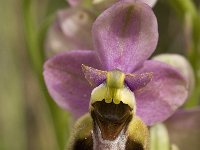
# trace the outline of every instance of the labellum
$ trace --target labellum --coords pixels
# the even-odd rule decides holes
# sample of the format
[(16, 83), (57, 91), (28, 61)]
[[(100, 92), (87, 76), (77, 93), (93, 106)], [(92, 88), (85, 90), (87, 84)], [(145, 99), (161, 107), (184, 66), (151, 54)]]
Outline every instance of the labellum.
[(75, 131), (72, 137), (69, 150), (70, 149), (76, 150), (80, 149), (85, 150), (125, 150), (148, 150), (148, 145), (149, 137), (148, 130), (145, 124), (141, 120), (140, 118), (135, 115), (136, 106), (134, 93), (126, 86), (124, 81), (125, 77), (125, 74), (119, 70), (114, 70), (106, 73), (106, 81), (92, 90), (91, 96), (89, 110), (90, 108), (90, 113), (80, 119), (75, 127)]

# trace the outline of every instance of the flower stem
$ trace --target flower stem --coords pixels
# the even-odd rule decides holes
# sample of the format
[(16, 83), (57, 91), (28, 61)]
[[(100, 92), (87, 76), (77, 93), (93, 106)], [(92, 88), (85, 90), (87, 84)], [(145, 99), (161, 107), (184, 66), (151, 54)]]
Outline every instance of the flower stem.
[[(43, 41), (44, 33), (45, 32), (37, 32), (40, 31), (37, 27), (36, 21), (34, 19), (32, 4), (33, 1), (29, 0), (23, 0), (23, 12), (24, 22), (25, 36), (27, 45), (27, 49), (32, 67), (34, 71), (38, 78), (38, 82), (45, 98), (46, 99), (46, 103), (49, 109), (49, 114), (51, 117), (53, 128), (55, 132), (56, 139), (60, 150), (64, 146), (63, 139), (63, 134), (60, 133), (64, 132), (62, 127), (59, 126), (64, 126), (62, 125), (60, 120), (64, 118), (65, 121), (67, 118), (66, 114), (63, 117), (63, 112), (58, 108), (52, 100), (48, 93), (44, 82), (42, 72), (43, 74), (43, 64), (45, 59), (44, 54), (44, 50), (43, 50), (41, 45), (44, 44), (40, 41)], [(43, 26), (41, 27), (47, 27), (48, 23)], [(66, 125), (64, 130), (65, 132), (67, 128), (67, 127)]]

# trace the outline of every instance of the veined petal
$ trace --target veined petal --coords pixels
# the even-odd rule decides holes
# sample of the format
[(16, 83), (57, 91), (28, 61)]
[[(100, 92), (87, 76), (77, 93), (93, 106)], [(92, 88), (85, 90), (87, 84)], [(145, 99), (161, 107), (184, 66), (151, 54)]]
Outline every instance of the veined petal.
[(159, 54), (161, 55), (157, 55), (152, 58), (152, 60), (155, 60), (163, 62), (172, 66), (176, 68), (182, 75), (183, 76), (184, 76), (187, 82), (188, 87), (190, 94), (191, 94), (195, 86), (195, 78), (193, 69), (191, 65), (187, 59), (183, 56), (176, 54)]
[(140, 70), (136, 71), (140, 73), (143, 72), (153, 72), (153, 76), (152, 81), (151, 81), (143, 88), (141, 90), (135, 91), (136, 100), (137, 108), (137, 115), (140, 116), (147, 125), (152, 125), (158, 122), (164, 121), (165, 120), (175, 112), (175, 110), (183, 104), (187, 98), (188, 94), (188, 91), (186, 81), (184, 77), (175, 69), (168, 65), (158, 61), (148, 60), (150, 61), (145, 61), (145, 62), (143, 66)]
[(48, 90), (50, 94), (59, 106), (63, 108), (68, 110), (78, 116), (79, 116), (88, 111), (90, 96), (92, 90), (90, 86), (87, 81), (86, 81), (82, 72), (81, 66), (83, 63), (87, 65), (92, 66), (96, 68), (99, 68), (97, 59), (96, 54), (94, 51), (85, 51), (79, 50), (81, 51), (69, 51), (56, 56), (50, 59), (45, 63), (44, 70), (44, 77)]
[(141, 66), (144, 61), (153, 53), (156, 47), (158, 38), (157, 20), (151, 8), (147, 5), (138, 1), (133, 2), (127, 1), (120, 1), (105, 11), (98, 17), (93, 26), (92, 32), (95, 49), (96, 49), (103, 67), (108, 70), (119, 69), (125, 73), (130, 72)]
[(173, 144), (177, 145), (180, 150), (190, 150), (188, 149), (195, 150), (199, 150), (200, 144), (199, 140), (200, 138), (200, 129), (199, 131), (200, 123), (200, 107), (195, 107), (197, 108), (194, 108), (186, 110), (180, 110), (176, 112), (173, 116), (168, 119), (165, 123), (169, 132), (170, 139), (172, 143)]

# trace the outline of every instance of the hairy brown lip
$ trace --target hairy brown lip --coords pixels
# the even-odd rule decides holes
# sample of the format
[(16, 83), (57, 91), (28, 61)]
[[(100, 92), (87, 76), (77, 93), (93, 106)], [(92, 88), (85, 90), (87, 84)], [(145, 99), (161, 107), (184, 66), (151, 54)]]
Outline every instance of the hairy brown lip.
[(93, 119), (94, 123), (94, 131), (97, 124), (99, 128), (100, 129), (102, 138), (105, 140), (112, 140), (116, 139), (116, 138), (122, 130), (123, 129), (127, 128), (128, 123), (131, 121), (132, 117), (132, 110), (128, 105), (121, 102), (119, 103), (121, 104), (107, 103), (103, 100), (103, 101), (96, 102), (93, 104), (91, 105), (95, 108), (91, 111), (91, 115)]

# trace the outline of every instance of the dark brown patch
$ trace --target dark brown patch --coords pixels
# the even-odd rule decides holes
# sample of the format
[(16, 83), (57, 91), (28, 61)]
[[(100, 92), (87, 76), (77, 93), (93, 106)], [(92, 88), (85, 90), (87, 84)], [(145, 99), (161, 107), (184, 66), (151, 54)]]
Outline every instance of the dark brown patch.
[(127, 141), (125, 150), (144, 150), (143, 145), (142, 144), (129, 139)]
[[(122, 129), (126, 128), (128, 124), (132, 118), (132, 110), (127, 104), (123, 104), (121, 101), (120, 104), (109, 103), (105, 103), (104, 99), (103, 101), (97, 102), (92, 105), (94, 108), (94, 109), (91, 113), (91, 115), (94, 121), (94, 123), (96, 123), (100, 129), (101, 130), (102, 138), (106, 140), (114, 140), (119, 134), (122, 130)], [(95, 128), (94, 129), (95, 131)]]
[(77, 139), (79, 140), (75, 141), (73, 148), (73, 150), (93, 150), (93, 143), (92, 136), (90, 136), (90, 137), (82, 139)]
[(124, 22), (123, 20), (124, 23), (122, 27), (122, 33), (120, 34), (125, 35), (123, 34), (127, 33), (127, 30), (132, 18), (134, 9), (134, 8), (133, 4), (131, 7), (130, 5), (127, 9), (127, 12), (125, 13)]

